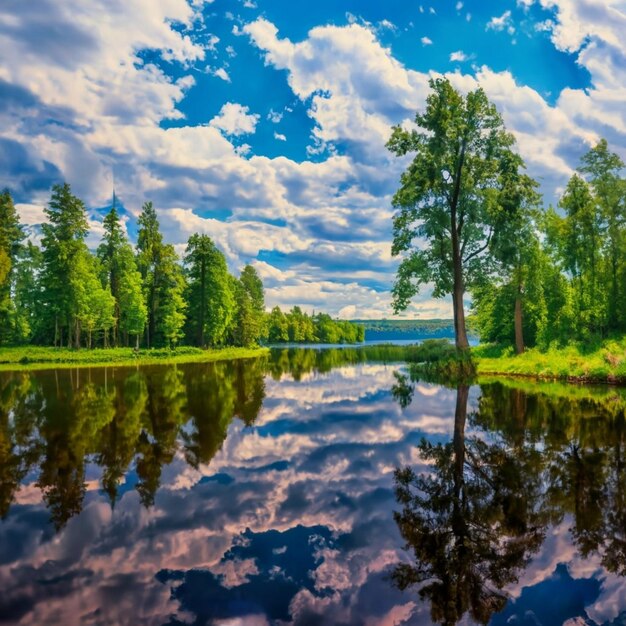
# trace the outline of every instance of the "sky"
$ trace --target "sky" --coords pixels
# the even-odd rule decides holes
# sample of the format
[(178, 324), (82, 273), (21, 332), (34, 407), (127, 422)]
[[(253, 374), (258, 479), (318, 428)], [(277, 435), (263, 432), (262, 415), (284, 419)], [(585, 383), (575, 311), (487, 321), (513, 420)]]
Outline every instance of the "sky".
[[(317, 0), (313, 2), (271, 0), (4, 0), (0, 6), (0, 186), (12, 190), (23, 222), (36, 232), (53, 184), (66, 180), (87, 205), (92, 229), (88, 244), (96, 246), (115, 189), (129, 236), (133, 239), (142, 203), (150, 199), (156, 207), (166, 240), (182, 254), (188, 238), (194, 231), (209, 234), (224, 253), (233, 272), (252, 262), (265, 283), (267, 305), (327, 312), (343, 318), (379, 318), (392, 316), (390, 290), (398, 261), (391, 256), (391, 199), (407, 162), (390, 154), (384, 147), (394, 124), (408, 124), (425, 104), (429, 77), (445, 75), (463, 92), (482, 86), (501, 112), (532, 175), (540, 182), (545, 204), (554, 203), (585, 151), (604, 136), (613, 150), (626, 159), (626, 0)], [(435, 299), (425, 286), (404, 315), (410, 318), (451, 317), (450, 298)]]

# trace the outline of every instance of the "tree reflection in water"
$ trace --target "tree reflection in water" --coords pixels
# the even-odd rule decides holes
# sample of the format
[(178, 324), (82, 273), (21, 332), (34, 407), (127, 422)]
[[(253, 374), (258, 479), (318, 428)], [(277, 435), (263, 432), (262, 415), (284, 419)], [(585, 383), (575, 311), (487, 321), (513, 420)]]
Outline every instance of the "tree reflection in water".
[(134, 467), (137, 479), (135, 487), (144, 506), (151, 506), (160, 485), (162, 470), (180, 449), (189, 463), (196, 468), (200, 463), (209, 463), (222, 446), (230, 421), (237, 416), (247, 424), (253, 424), (262, 404), (264, 392), (265, 359), (244, 362), (225, 362), (200, 365), (147, 367), (135, 370), (124, 368), (35, 372), (17, 372), (0, 374), (0, 515), (6, 517), (20, 483), (32, 468), (37, 472), (37, 485), (41, 490), (55, 528), (60, 530), (69, 519), (81, 511), (86, 492), (86, 467), (92, 461), (101, 467), (101, 487), (114, 507), (119, 487), (130, 468)]
[[(452, 441), (438, 445), (423, 441), (418, 449), (427, 469), (399, 468), (396, 473), (396, 490), (399, 506), (395, 521), (411, 551), (413, 561), (400, 563), (393, 572), (393, 582), (402, 589), (415, 586), (430, 604), (434, 621), (451, 624), (467, 616), (485, 623), (507, 603), (507, 588), (520, 577), (552, 526), (571, 519), (571, 538), (583, 558), (595, 556), (608, 572), (626, 575), (626, 395), (619, 390), (557, 385), (526, 385), (516, 382), (510, 386), (499, 383), (481, 384), (477, 410), (468, 413), (469, 386), (458, 386)], [(124, 491), (135, 490), (144, 506), (152, 506), (161, 483), (164, 467), (178, 456), (194, 468), (210, 463), (221, 448), (233, 419), (240, 419), (245, 427), (254, 424), (264, 402), (266, 377), (302, 380), (342, 365), (398, 360), (391, 350), (298, 350), (276, 351), (271, 358), (196, 365), (0, 373), (0, 515), (5, 518), (22, 482), (39, 485), (55, 529), (60, 529), (84, 507), (88, 477), (99, 476), (101, 490), (114, 506)], [(408, 375), (397, 373), (391, 393), (407, 411), (415, 395)]]
[[(419, 473), (410, 467), (398, 467), (395, 473), (396, 499), (401, 508), (393, 515), (413, 560), (396, 564), (390, 577), (394, 585), (403, 590), (415, 586), (420, 596), (430, 602), (432, 620), (437, 623), (456, 624), (468, 613), (476, 622), (485, 624), (508, 603), (507, 586), (517, 582), (531, 558), (542, 546), (548, 527), (572, 518), (571, 536), (582, 558), (597, 553), (608, 572), (626, 575), (626, 543), (625, 398), (620, 392), (600, 393), (590, 389), (551, 387), (533, 395), (499, 384), (482, 385), (478, 411), (467, 416), (469, 386), (458, 385), (452, 442), (434, 445), (423, 440), (419, 446), (420, 456), (429, 468)], [(413, 395), (407, 375), (398, 375), (391, 393), (405, 408)], [(467, 421), (473, 430), (467, 434)]]
[(269, 374), (276, 379), (288, 374), (296, 380), (315, 372), (327, 372), (337, 366), (375, 361), (398, 361), (404, 353), (402, 349), (391, 347), (373, 347), (365, 349), (287, 349), (274, 351), (273, 357), (201, 364), (148, 366), (140, 368), (109, 368), (67, 369), (26, 372), (0, 372), (0, 516), (5, 519), (22, 480), (33, 469), (55, 527), (58, 531), (82, 509), (86, 491), (86, 467), (94, 461), (101, 469), (101, 487), (114, 507), (118, 497), (119, 487), (130, 468), (136, 473), (135, 487), (145, 507), (152, 506), (160, 485), (163, 467), (171, 462), (179, 450), (192, 467), (208, 464), (221, 448), (231, 421), (237, 417), (249, 426), (255, 422), (265, 396), (265, 376)]

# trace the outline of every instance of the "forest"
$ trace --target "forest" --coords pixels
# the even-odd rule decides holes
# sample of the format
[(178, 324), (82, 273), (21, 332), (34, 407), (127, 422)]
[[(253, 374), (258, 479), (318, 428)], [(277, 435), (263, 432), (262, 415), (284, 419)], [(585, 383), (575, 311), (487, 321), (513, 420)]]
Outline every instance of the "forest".
[(445, 78), (432, 79), (425, 110), (415, 116), (415, 128), (394, 127), (387, 148), (398, 157), (413, 156), (393, 198), (394, 209), (392, 255), (401, 258), (393, 290), (395, 312), (405, 310), (424, 284), (434, 288), (433, 297), (452, 296), (456, 347), (461, 350), (469, 349), (465, 309), (471, 300), (472, 319), (482, 342), (513, 346), (518, 354), (531, 346), (543, 350), (576, 342), (593, 344), (609, 337), (622, 337), (626, 332), (626, 181), (623, 162), (603, 138), (586, 150), (582, 145), (579, 166), (559, 194), (556, 205), (545, 208), (538, 182), (528, 175), (512, 134), (507, 132), (500, 114), (481, 88), (463, 95)]
[(144, 203), (139, 219), (136, 246), (131, 245), (113, 199), (112, 207), (103, 221), (103, 237), (94, 254), (85, 242), (89, 231), (86, 207), (66, 183), (53, 186), (50, 203), (44, 210), (47, 220), (42, 226), (40, 245), (26, 234), (9, 191), (0, 192), (0, 345), (37, 345), (74, 348), (133, 346), (137, 348), (175, 347), (181, 345), (204, 347), (253, 346), (261, 342), (313, 342), (352, 343), (363, 341), (364, 328), (348, 322), (336, 320), (323, 313), (308, 315), (297, 306), (285, 313), (277, 307), (266, 314), (263, 284), (253, 265), (246, 265), (237, 277), (230, 273), (225, 256), (209, 236), (195, 233), (189, 238), (183, 258), (179, 258), (173, 245), (164, 241), (156, 211), (151, 202)]

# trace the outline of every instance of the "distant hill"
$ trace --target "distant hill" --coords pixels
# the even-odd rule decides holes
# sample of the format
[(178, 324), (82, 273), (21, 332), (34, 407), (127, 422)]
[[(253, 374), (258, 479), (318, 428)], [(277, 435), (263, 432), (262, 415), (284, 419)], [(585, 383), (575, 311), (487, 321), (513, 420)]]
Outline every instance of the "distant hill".
[(435, 319), (417, 320), (395, 319), (383, 319), (381, 320), (350, 320), (354, 323), (360, 324), (365, 327), (366, 331), (385, 332), (430, 334), (439, 333), (443, 331), (454, 331), (453, 319)]
[[(365, 327), (365, 341), (410, 340), (439, 339), (454, 340), (455, 336), (453, 319), (421, 319), (417, 320), (397, 319), (382, 319), (380, 320), (350, 320), (354, 323)], [(478, 334), (473, 324), (473, 318), (469, 315), (466, 319), (468, 333), (475, 343), (478, 339)]]

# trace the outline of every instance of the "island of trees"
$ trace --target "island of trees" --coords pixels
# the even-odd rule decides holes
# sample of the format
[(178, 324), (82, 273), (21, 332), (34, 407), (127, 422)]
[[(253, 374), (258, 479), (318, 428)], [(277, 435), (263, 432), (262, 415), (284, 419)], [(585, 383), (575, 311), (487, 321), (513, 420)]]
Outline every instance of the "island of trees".
[(335, 320), (323, 313), (308, 315), (297, 306), (285, 313), (277, 307), (266, 314), (263, 283), (252, 265), (246, 265), (237, 278), (229, 272), (225, 256), (208, 235), (194, 234), (189, 238), (182, 261), (172, 245), (164, 241), (155, 209), (151, 202), (146, 202), (138, 219), (138, 234), (135, 248), (129, 242), (115, 203), (104, 219), (102, 240), (94, 254), (87, 246), (88, 222), (84, 203), (73, 194), (68, 183), (53, 186), (39, 245), (26, 236), (8, 189), (0, 193), (0, 346), (32, 344), (74, 348), (131, 346), (140, 347), (173, 347), (183, 344), (201, 347), (253, 346), (260, 342), (362, 342), (364, 329), (350, 322)]
[(502, 118), (481, 88), (462, 96), (446, 78), (432, 79), (425, 110), (415, 116), (415, 130), (395, 126), (387, 147), (398, 156), (413, 155), (393, 199), (395, 211), (392, 253), (401, 259), (393, 291), (395, 312), (405, 309), (422, 284), (434, 285), (434, 297), (452, 296), (456, 345), (461, 351), (468, 348), (465, 313), (466, 299), (469, 295), (481, 341), (513, 345), (519, 354), (532, 345), (545, 349), (574, 342), (590, 342), (626, 334), (626, 182), (623, 163), (603, 139), (582, 156), (577, 172), (573, 175), (562, 192), (557, 207), (543, 208), (537, 182), (526, 173), (524, 161), (515, 149), (515, 138), (505, 130)]

